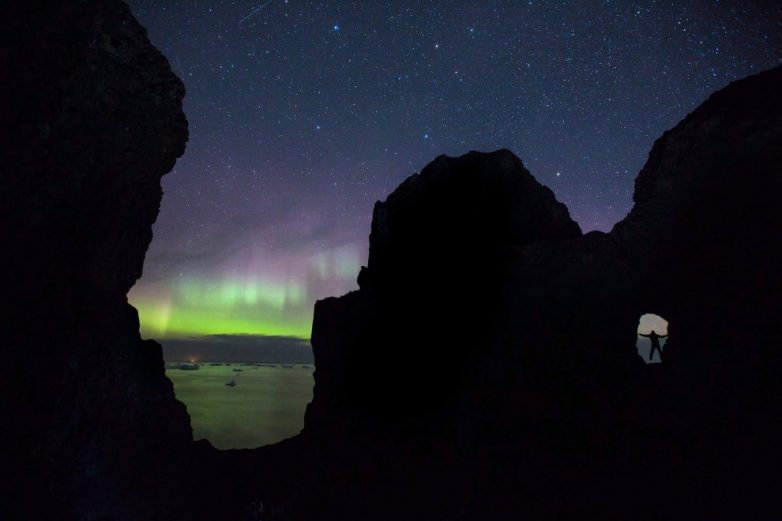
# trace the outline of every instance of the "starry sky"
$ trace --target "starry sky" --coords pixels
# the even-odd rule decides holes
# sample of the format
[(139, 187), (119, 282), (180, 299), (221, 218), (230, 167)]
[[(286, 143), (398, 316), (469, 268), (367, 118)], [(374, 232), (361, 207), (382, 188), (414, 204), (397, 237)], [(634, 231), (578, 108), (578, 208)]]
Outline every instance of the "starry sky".
[(140, 313), (143, 335), (162, 339), (216, 335), (309, 338), (314, 300), (353, 290), (360, 265), (366, 261), (372, 208), (406, 178), (440, 154), (459, 155), (474, 150), (512, 149), (540, 182), (552, 188), (584, 230), (609, 230), (630, 208), (634, 180), (655, 140), (713, 92), (734, 80), (782, 63), (782, 6), (772, 2), (483, 1), (155, 0), (130, 0), (130, 7), (187, 86), (185, 105), (191, 133), (187, 151), (163, 182), (165, 195), (141, 279), (128, 296)]

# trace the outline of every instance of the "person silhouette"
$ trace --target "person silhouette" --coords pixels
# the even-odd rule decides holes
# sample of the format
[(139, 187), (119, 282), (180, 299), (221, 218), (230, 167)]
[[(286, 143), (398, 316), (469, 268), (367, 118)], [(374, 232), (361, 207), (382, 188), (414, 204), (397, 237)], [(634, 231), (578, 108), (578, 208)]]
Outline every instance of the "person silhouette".
[(666, 338), (668, 335), (659, 335), (653, 330), (651, 330), (650, 334), (645, 334), (639, 333), (639, 336), (645, 337), (650, 339), (651, 347), (649, 357), (649, 361), (652, 361), (655, 350), (659, 353), (661, 362), (662, 360), (662, 352), (659, 340), (661, 338)]

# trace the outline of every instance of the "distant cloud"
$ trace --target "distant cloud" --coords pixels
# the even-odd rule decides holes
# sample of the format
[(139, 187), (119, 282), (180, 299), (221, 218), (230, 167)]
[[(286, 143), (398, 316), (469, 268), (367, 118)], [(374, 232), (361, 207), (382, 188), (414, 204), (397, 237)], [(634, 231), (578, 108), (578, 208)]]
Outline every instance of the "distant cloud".
[(314, 363), (312, 351), (308, 340), (293, 337), (256, 335), (233, 335), (220, 334), (187, 338), (164, 339), (159, 342), (163, 345), (164, 360), (169, 361), (229, 362), (284, 363), (310, 364)]

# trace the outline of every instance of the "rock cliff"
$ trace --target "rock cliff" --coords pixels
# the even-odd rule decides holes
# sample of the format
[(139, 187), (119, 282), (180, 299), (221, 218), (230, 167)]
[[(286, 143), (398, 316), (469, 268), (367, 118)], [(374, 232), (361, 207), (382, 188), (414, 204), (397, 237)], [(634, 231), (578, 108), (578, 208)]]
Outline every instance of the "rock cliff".
[(13, 519), (154, 519), (172, 514), (164, 496), (176, 493), (176, 482), (164, 462), (176, 462), (193, 441), (184, 405), (175, 400), (170, 382), (164, 376), (160, 344), (139, 339), (137, 312), (126, 302), (126, 293), (140, 275), (162, 194), (160, 181), (184, 151), (188, 133), (182, 106), (184, 87), (123, 2), (112, 0), (88, 2), (17, 1), (5, 6), (0, 29), (4, 42), (1, 47), (0, 116), (0, 222), (2, 307), (0, 384), (3, 412), (2, 446), (12, 449), (3, 456), (1, 512)]

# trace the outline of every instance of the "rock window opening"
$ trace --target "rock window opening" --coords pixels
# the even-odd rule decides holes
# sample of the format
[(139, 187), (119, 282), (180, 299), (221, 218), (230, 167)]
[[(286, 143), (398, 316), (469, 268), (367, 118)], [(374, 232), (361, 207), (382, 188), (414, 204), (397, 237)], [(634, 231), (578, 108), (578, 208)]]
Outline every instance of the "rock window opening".
[(637, 340), (636, 345), (639, 356), (648, 364), (657, 364), (661, 363), (664, 356), (665, 344), (667, 340), (668, 332), (668, 321), (658, 315), (651, 313), (647, 313), (640, 317), (637, 330)]

